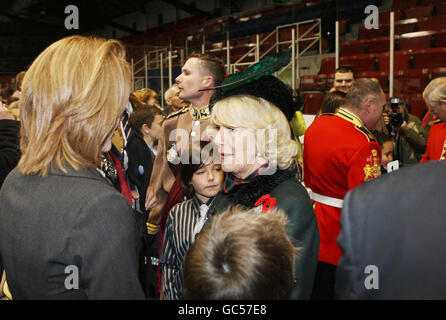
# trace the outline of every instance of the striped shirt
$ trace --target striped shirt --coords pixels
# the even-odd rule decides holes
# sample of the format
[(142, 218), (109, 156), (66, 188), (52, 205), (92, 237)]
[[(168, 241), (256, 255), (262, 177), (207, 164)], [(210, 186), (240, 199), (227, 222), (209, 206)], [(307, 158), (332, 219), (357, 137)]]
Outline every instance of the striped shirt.
[[(170, 210), (168, 218), (166, 222), (165, 230), (160, 261), (163, 277), (162, 276), (163, 285), (162, 287), (164, 295), (164, 299), (169, 300), (178, 300), (182, 298), (183, 288), (183, 265), (186, 254), (193, 240), (195, 227), (200, 217), (199, 208), (202, 203), (198, 198), (194, 198), (187, 200), (176, 205)], [(210, 207), (214, 202), (215, 197), (209, 200), (206, 204)]]

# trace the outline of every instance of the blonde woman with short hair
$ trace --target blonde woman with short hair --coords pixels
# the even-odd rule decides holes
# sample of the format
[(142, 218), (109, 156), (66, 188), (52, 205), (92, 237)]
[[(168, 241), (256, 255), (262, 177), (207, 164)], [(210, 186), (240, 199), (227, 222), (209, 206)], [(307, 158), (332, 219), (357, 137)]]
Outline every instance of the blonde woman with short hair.
[(133, 92), (134, 96), (138, 99), (144, 104), (152, 105), (157, 107), (160, 108), (159, 103), (159, 95), (153, 89), (147, 88), (143, 88)]
[(319, 243), (319, 235), (316, 219), (308, 193), (296, 177), (297, 173), (296, 159), (298, 151), (298, 147), (291, 134), (291, 129), (285, 116), (279, 108), (262, 98), (245, 95), (239, 95), (226, 98), (215, 103), (211, 116), (211, 124), (208, 133), (221, 156), (222, 169), (227, 173), (224, 189), (216, 201), (215, 212), (219, 213), (234, 205), (241, 205), (249, 209), (254, 208), (265, 213), (276, 207), (283, 210), (292, 222), (288, 234), (303, 247), (300, 258), (296, 260), (295, 269), (296, 284), (293, 289), (290, 299), (310, 299), (317, 262)]
[(131, 74), (123, 46), (119, 41), (77, 36), (71, 36), (53, 43), (38, 56), (27, 71), (23, 83), (20, 104), (22, 158), (17, 166), (7, 178), (0, 194), (0, 251), (6, 272), (8, 284), (13, 299), (138, 299), (144, 297), (138, 278), (138, 240), (133, 212), (127, 201), (100, 172), (101, 154), (110, 150), (112, 137), (129, 97), (131, 86)]

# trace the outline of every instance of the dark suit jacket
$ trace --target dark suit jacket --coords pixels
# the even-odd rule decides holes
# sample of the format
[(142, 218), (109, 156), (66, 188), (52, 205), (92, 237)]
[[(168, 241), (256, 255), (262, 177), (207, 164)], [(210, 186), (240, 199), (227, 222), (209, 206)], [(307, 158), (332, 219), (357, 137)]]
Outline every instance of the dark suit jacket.
[(19, 121), (14, 120), (2, 119), (0, 122), (0, 188), (2, 185), (4, 180), (11, 170), (16, 166), (18, 162), (20, 157), (19, 142), (19, 137), (20, 125)]
[[(128, 140), (126, 147), (128, 158), (128, 166), (127, 173), (131, 182), (137, 186), (140, 198), (140, 206), (143, 210), (145, 206), (146, 192), (149, 185), (155, 156), (147, 145), (142, 136), (133, 131), (132, 132)], [(140, 165), (143, 171), (142, 174), (139, 170)]]
[[(8, 284), (14, 299), (145, 299), (138, 278), (138, 261), (139, 245), (137, 241), (135, 220), (133, 212), (127, 200), (106, 180), (93, 168), (76, 171), (67, 168), (68, 174), (56, 169), (45, 178), (35, 175), (22, 175), (16, 167), (7, 178), (0, 192), (0, 251), (6, 272)], [(79, 281), (79, 289), (67, 289), (66, 282), (72, 285), (76, 283), (74, 279), (75, 273), (73, 266), (78, 269)]]
[[(444, 271), (446, 264), (446, 161), (435, 161), (403, 168), (362, 185), (347, 194), (345, 198), (341, 219), (342, 230), (337, 240), (344, 254), (337, 268), (336, 289), (337, 298), (344, 299), (446, 299), (446, 277)], [(366, 289), (365, 280), (369, 285), (373, 279), (371, 275), (378, 276), (378, 289)], [(365, 268), (369, 265), (377, 266), (378, 273), (369, 270), (365, 274)]]

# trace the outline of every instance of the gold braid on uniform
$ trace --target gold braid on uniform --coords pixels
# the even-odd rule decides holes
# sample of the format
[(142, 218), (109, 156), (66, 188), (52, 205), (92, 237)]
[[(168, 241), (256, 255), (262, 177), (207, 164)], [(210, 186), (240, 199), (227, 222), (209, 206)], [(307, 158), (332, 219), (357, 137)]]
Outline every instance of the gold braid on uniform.
[(176, 116), (184, 113), (189, 111), (189, 107), (183, 107), (183, 108), (175, 112), (170, 113), (166, 118), (169, 119)]
[(146, 225), (147, 229), (147, 233), (151, 235), (155, 235), (159, 232), (160, 226), (161, 225), (157, 225), (153, 224), (147, 222)]
[(189, 109), (190, 114), (193, 119), (196, 120), (206, 119), (210, 118), (211, 113), (210, 110), (209, 105), (206, 106), (200, 109), (197, 108), (191, 105)]

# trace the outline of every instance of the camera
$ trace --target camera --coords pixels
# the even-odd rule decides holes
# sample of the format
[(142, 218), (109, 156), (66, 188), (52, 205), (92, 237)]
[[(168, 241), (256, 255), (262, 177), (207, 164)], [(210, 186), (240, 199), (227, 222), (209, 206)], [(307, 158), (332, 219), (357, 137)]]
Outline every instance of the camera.
[(398, 106), (403, 103), (400, 99), (396, 97), (392, 97), (390, 100), (390, 106), (392, 111), (389, 115), (390, 123), (393, 127), (398, 128), (401, 126), (404, 121), (403, 118), (402, 114), (398, 111)]

